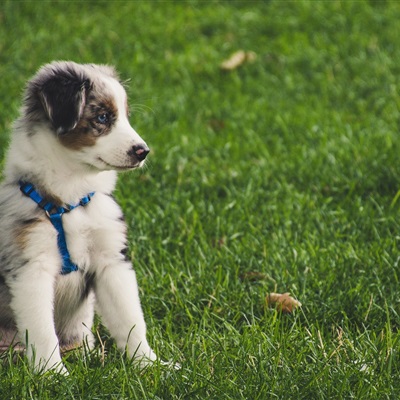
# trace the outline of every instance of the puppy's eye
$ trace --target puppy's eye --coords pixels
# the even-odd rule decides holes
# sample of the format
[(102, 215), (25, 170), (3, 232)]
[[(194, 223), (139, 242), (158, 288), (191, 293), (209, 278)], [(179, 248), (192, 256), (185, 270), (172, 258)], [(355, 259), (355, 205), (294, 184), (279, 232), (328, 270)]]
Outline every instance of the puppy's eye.
[(109, 119), (109, 117), (108, 113), (101, 113), (103, 114), (99, 114), (96, 119), (98, 123), (103, 124), (104, 124), (108, 123)]

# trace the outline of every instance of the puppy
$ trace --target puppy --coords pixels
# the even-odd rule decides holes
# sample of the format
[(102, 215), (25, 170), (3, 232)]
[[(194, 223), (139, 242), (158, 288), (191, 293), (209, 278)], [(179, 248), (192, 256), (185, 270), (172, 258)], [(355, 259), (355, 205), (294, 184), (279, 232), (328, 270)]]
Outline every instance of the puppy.
[(54, 62), (41, 68), (27, 86), (20, 118), (16, 121), (5, 163), (4, 180), (0, 188), (0, 328), (6, 331), (15, 330), (18, 338), (25, 346), (27, 355), (37, 370), (56, 369), (61, 372), (67, 372), (61, 361), (60, 347), (83, 341), (92, 347), (94, 339), (91, 331), (95, 307), (121, 350), (127, 350), (128, 354), (144, 364), (157, 359), (146, 339), (146, 327), (140, 303), (135, 273), (127, 257), (126, 227), (121, 210), (111, 195), (116, 183), (117, 172), (142, 167), (149, 150), (148, 146), (129, 124), (127, 96), (114, 69), (108, 66), (67, 62)]

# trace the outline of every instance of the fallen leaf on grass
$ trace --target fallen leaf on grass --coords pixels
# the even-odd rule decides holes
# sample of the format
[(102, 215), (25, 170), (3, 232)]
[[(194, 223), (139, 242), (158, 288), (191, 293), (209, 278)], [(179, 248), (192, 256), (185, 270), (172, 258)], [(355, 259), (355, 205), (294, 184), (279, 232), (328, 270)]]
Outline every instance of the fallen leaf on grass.
[(239, 50), (231, 55), (228, 59), (224, 60), (220, 65), (220, 68), (227, 71), (236, 69), (247, 61), (248, 62), (253, 62), (256, 58), (257, 57), (255, 53), (250, 51), (248, 52), (243, 51), (245, 50)]
[(274, 306), (280, 311), (284, 313), (292, 313), (296, 308), (301, 307), (301, 303), (292, 297), (291, 298), (290, 293), (278, 294), (280, 293), (269, 293), (266, 297), (266, 304), (271, 307)]

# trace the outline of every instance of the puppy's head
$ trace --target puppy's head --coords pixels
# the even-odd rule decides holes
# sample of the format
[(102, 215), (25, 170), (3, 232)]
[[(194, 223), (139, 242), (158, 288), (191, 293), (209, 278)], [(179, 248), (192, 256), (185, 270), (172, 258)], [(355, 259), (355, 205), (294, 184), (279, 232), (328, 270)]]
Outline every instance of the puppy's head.
[(28, 84), (25, 99), (25, 116), (30, 124), (40, 122), (48, 125), (60, 144), (65, 148), (67, 152), (82, 163), (100, 170), (124, 170), (142, 166), (149, 150), (146, 144), (130, 125), (128, 118), (127, 96), (114, 69), (108, 66), (89, 64), (78, 64), (71, 62), (55, 62), (42, 67)]

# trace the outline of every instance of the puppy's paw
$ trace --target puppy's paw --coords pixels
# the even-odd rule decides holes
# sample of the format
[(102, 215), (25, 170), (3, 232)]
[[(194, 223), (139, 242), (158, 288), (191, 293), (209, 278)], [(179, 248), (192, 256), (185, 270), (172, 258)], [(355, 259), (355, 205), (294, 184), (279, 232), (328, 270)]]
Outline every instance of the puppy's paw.
[(62, 376), (69, 376), (69, 373), (67, 369), (63, 363), (61, 363), (51, 366), (39, 364), (34, 367), (34, 372), (40, 375), (48, 374)]
[(166, 367), (170, 369), (179, 370), (182, 368), (181, 364), (180, 364), (176, 362), (171, 361), (167, 362), (163, 361), (160, 361), (160, 364), (164, 367)]
[(171, 361), (165, 361), (161, 360), (158, 358), (151, 358), (144, 356), (146, 355), (143, 355), (139, 356), (135, 356), (134, 361), (138, 363), (138, 364), (142, 369), (158, 365), (165, 367), (169, 369), (180, 370), (182, 366), (178, 363)]
[(60, 363), (52, 369), (56, 374), (64, 376), (69, 376), (69, 373), (64, 364)]

